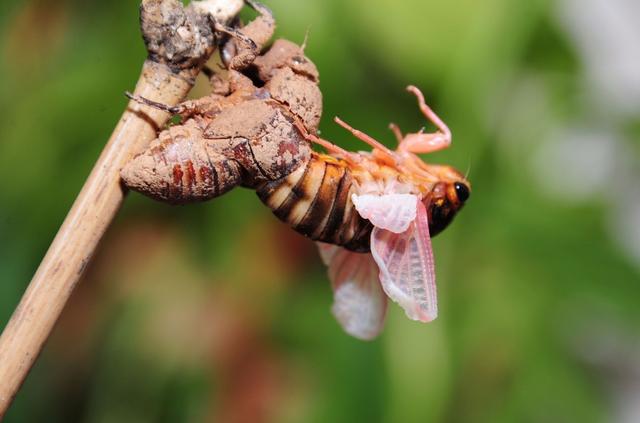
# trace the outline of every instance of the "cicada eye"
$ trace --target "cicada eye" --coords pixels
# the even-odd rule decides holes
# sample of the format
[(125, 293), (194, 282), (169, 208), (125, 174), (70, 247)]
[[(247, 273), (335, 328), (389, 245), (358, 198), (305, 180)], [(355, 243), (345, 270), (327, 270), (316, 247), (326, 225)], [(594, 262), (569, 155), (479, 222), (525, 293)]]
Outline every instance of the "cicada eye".
[(455, 190), (458, 200), (462, 203), (463, 203), (469, 198), (470, 194), (469, 188), (464, 184), (457, 181), (454, 185)]

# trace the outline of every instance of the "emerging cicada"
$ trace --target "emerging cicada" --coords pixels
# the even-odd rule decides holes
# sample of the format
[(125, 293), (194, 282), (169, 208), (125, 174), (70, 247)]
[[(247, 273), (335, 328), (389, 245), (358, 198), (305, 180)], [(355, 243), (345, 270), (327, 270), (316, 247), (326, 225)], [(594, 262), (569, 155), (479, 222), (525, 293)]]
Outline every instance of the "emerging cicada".
[[(399, 143), (395, 152), (336, 118), (337, 122), (373, 148), (372, 152), (348, 152), (316, 135), (322, 109), (322, 96), (318, 87), (319, 76), (316, 67), (304, 54), (304, 48), (285, 40), (278, 40), (260, 56), (260, 49), (271, 37), (275, 23), (269, 10), (259, 3), (248, 1), (260, 14), (254, 21), (239, 29), (216, 26), (217, 31), (231, 36), (222, 49), (222, 58), (228, 70), (227, 79), (212, 75), (213, 93), (209, 96), (170, 107), (139, 98), (135, 100), (182, 116), (182, 123), (163, 130), (147, 149), (134, 158), (121, 172), (124, 183), (130, 188), (162, 201), (173, 203), (187, 203), (215, 198), (238, 186), (255, 189), (259, 197), (282, 220), (299, 232), (318, 242), (323, 260), (327, 264), (334, 291), (333, 311), (340, 323), (349, 334), (362, 339), (373, 339), (382, 329), (388, 297), (400, 304), (411, 319), (428, 322), (437, 316), (434, 264), (430, 238), (445, 228), (470, 195), (470, 186), (465, 177), (451, 167), (426, 164), (415, 154), (432, 152), (450, 146), (451, 132), (425, 103), (422, 93), (413, 85), (407, 89), (417, 96), (421, 112), (439, 128), (435, 133), (411, 133), (403, 135), (397, 126), (391, 125)], [(320, 154), (311, 149), (312, 142), (324, 146), (329, 154)]]
[(329, 154), (313, 153), (308, 163), (280, 180), (265, 183), (257, 188), (258, 197), (280, 218), (299, 232), (317, 241), (323, 261), (327, 264), (334, 292), (333, 313), (346, 331), (357, 338), (372, 339), (381, 331), (385, 317), (388, 297), (400, 305), (410, 319), (427, 322), (437, 318), (437, 305), (434, 264), (430, 238), (445, 228), (470, 195), (470, 184), (463, 175), (451, 167), (426, 164), (415, 154), (432, 152), (448, 147), (451, 141), (451, 131), (427, 105), (421, 92), (413, 85), (407, 90), (416, 95), (421, 112), (439, 128), (436, 133), (411, 133), (403, 135), (395, 124), (390, 125), (398, 140), (398, 148), (393, 152), (376, 140), (336, 118), (336, 122), (374, 148), (372, 152), (352, 153), (309, 133), (306, 138), (325, 147)]

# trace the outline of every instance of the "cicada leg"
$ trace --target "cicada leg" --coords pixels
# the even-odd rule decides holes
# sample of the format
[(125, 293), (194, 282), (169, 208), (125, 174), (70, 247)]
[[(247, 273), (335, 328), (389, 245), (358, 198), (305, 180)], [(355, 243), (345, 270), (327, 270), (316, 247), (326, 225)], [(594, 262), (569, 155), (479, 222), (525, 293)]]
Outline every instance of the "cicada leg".
[(297, 115), (293, 115), (295, 126), (305, 139), (322, 147), (330, 154), (340, 157), (352, 164), (356, 164), (360, 162), (361, 158), (358, 154), (350, 152), (327, 140), (321, 138), (316, 135), (309, 132), (306, 128), (301, 119)]
[(327, 140), (318, 137), (312, 134), (309, 134), (305, 137), (312, 142), (317, 144), (321, 146), (327, 150), (327, 152), (333, 155), (339, 156), (350, 162), (355, 163), (353, 164), (360, 162), (359, 157), (356, 153), (349, 152)]
[(380, 152), (383, 159), (384, 159), (390, 163), (396, 163), (396, 156), (394, 152), (389, 149), (384, 145), (370, 136), (359, 130), (355, 129), (339, 118), (335, 116), (334, 120), (336, 123), (349, 131), (357, 138), (361, 140)]
[(145, 98), (145, 97), (133, 94), (127, 91), (126, 90), (125, 96), (131, 100), (135, 101), (135, 102), (149, 106), (175, 115), (180, 113), (181, 109), (180, 105), (176, 106), (171, 106)]
[(389, 129), (393, 132), (396, 138), (399, 145), (402, 143), (404, 137), (398, 125), (394, 123), (390, 123), (389, 125)]
[[(447, 126), (432, 110), (426, 103), (422, 93), (416, 86), (408, 86), (407, 90), (415, 95), (418, 100), (419, 107), (424, 116), (438, 128), (438, 132), (432, 133), (423, 133), (423, 130), (417, 133), (410, 133), (404, 136), (401, 141), (398, 150), (414, 153), (429, 153), (441, 150), (447, 148), (451, 143), (451, 132)], [(398, 132), (394, 131), (397, 137), (400, 132), (398, 128)]]

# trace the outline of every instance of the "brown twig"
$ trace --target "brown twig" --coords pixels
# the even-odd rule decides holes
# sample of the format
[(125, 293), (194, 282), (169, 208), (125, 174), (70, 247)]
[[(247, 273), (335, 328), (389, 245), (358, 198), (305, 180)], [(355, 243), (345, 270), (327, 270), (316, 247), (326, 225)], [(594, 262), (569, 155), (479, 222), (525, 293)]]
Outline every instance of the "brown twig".
[[(125, 192), (121, 185), (119, 174), (121, 168), (156, 136), (157, 129), (165, 123), (169, 116), (166, 112), (131, 101), (127, 107), (28, 287), (22, 299), (0, 337), (0, 418), (1, 420), (38, 355), (98, 244), (122, 204)], [(195, 77), (213, 50), (216, 43), (210, 15), (218, 22), (229, 22), (243, 6), (243, 0), (210, 0), (195, 2), (186, 8), (177, 0), (143, 0), (141, 6), (141, 26), (149, 57), (145, 62), (135, 89), (135, 94), (163, 104), (173, 105), (183, 100), (193, 84)]]

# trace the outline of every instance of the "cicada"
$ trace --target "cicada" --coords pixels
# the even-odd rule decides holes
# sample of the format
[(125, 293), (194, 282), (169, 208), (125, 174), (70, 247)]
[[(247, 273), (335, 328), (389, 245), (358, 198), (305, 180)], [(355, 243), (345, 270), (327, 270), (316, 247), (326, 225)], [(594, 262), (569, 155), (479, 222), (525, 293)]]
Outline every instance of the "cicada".
[[(222, 58), (229, 72), (226, 79), (212, 74), (213, 93), (209, 96), (170, 107), (139, 98), (135, 100), (181, 115), (183, 122), (162, 131), (146, 150), (135, 157), (120, 173), (126, 186), (157, 199), (172, 203), (187, 203), (215, 198), (238, 186), (254, 189), (260, 198), (279, 218), (304, 235), (318, 242), (322, 258), (328, 267), (334, 291), (333, 312), (347, 333), (362, 339), (372, 339), (381, 331), (389, 298), (397, 302), (411, 319), (427, 322), (437, 318), (437, 304), (433, 255), (430, 238), (444, 229), (469, 197), (470, 185), (464, 176), (451, 167), (427, 164), (417, 154), (428, 153), (448, 147), (451, 142), (451, 131), (427, 105), (421, 92), (411, 85), (408, 90), (416, 96), (421, 112), (437, 127), (437, 131), (402, 134), (398, 126), (390, 125), (399, 143), (394, 151), (337, 118), (336, 122), (373, 148), (371, 152), (349, 152), (316, 135), (322, 109), (322, 96), (318, 87), (319, 76), (316, 67), (304, 54), (304, 47), (279, 39), (262, 55), (259, 48), (270, 39), (275, 24), (270, 11), (259, 3), (249, 2), (261, 15), (242, 29), (215, 27), (232, 38), (222, 47)], [(311, 147), (314, 143), (325, 147), (327, 154), (315, 152)]]
[(313, 153), (307, 163), (280, 180), (264, 183), (256, 188), (259, 197), (277, 216), (299, 232), (318, 242), (321, 257), (327, 266), (334, 293), (333, 313), (347, 333), (362, 339), (372, 339), (378, 335), (383, 326), (389, 298), (398, 303), (410, 319), (427, 322), (436, 318), (438, 313), (433, 252), (430, 239), (447, 226), (469, 197), (471, 188), (465, 177), (452, 167), (425, 163), (417, 154), (434, 152), (448, 147), (451, 142), (451, 133), (448, 127), (427, 105), (420, 90), (410, 85), (407, 90), (416, 96), (420, 110), (438, 129), (433, 133), (422, 132), (403, 134), (396, 125), (390, 124), (398, 142), (395, 151), (337, 118), (336, 122), (373, 148), (371, 152), (349, 152), (312, 134), (307, 134), (306, 138), (326, 148), (328, 154)]

